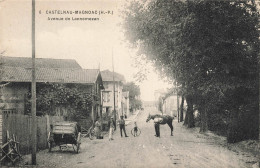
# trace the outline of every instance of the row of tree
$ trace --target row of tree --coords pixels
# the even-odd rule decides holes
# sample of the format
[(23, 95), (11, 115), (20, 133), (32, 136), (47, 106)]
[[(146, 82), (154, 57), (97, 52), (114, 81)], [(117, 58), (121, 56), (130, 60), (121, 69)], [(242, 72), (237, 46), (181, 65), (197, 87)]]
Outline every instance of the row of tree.
[(180, 89), (179, 94), (185, 97), (187, 104), (187, 110), (184, 124), (189, 128), (194, 127), (194, 110), (198, 110), (200, 118), (200, 123), (201, 131), (205, 131), (208, 129), (215, 131), (222, 131), (227, 136), (228, 142), (235, 142), (246, 139), (256, 139), (259, 135), (259, 96), (258, 88), (259, 84), (258, 71), (259, 38), (258, 25), (258, 15), (255, 2), (253, 0), (249, 1), (217, 1), (203, 0), (193, 1), (163, 0), (144, 0), (142, 1), (131, 1), (125, 9), (123, 17), (124, 21), (123, 25), (126, 38), (134, 47), (138, 48), (140, 56), (150, 60), (161, 73), (169, 79), (177, 82)]

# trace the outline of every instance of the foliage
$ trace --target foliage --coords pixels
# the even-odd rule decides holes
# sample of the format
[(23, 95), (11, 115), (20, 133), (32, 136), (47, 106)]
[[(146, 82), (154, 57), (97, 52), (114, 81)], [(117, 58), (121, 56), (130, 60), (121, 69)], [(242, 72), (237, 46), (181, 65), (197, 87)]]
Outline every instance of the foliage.
[[(135, 1), (128, 6), (128, 10), (125, 11), (125, 20), (124, 24), (125, 30), (125, 34), (128, 40), (135, 45), (138, 45), (140, 54), (145, 54), (147, 59), (153, 61), (157, 68), (161, 70), (165, 75), (171, 78), (177, 79), (178, 83), (189, 88), (190, 93), (195, 87), (204, 92), (208, 92), (215, 89), (221, 90), (229, 89), (228, 86), (223, 85), (223, 83), (230, 85), (236, 83), (237, 87), (249, 84), (245, 82), (237, 83), (237, 76), (246, 78), (247, 74), (256, 72), (255, 69), (249, 69), (253, 59), (252, 55), (258, 52), (257, 46), (258, 35), (255, 28), (257, 21), (255, 13), (249, 14), (250, 7), (246, 2), (236, 3), (212, 1), (188, 1), (184, 3), (180, 1), (171, 1), (167, 0), (159, 1), (154, 0), (144, 3)], [(236, 76), (233, 82), (231, 77)], [(218, 81), (214, 81), (216, 77)]]
[(130, 111), (132, 112), (138, 109), (141, 109), (142, 105), (142, 101), (139, 99), (134, 99), (131, 101), (130, 99)]
[[(83, 116), (87, 116), (89, 112), (90, 114), (92, 102), (92, 95), (83, 88), (85, 86), (82, 86), (74, 84), (65, 84), (47, 83), (43, 84), (39, 83), (37, 83), (37, 111), (39, 111), (43, 113), (44, 114), (51, 114), (55, 107), (64, 107), (74, 109), (70, 112), (74, 112), (76, 114), (68, 114), (76, 116), (78, 115)], [(28, 100), (28, 107), (28, 111), (30, 111), (30, 104)], [(28, 97), (30, 97), (30, 93), (29, 92)]]
[(129, 91), (129, 96), (130, 110), (132, 111), (138, 109), (140, 109), (142, 107), (142, 103), (140, 99), (139, 100), (140, 94), (140, 89), (138, 85), (137, 85), (133, 82), (129, 82), (125, 84), (124, 83), (123, 90), (124, 91)]
[[(162, 74), (172, 80), (176, 80), (186, 98), (188, 107), (186, 116), (191, 117), (186, 120), (192, 128), (193, 112), (193, 104), (201, 113), (206, 114), (210, 111), (218, 113), (217, 107), (220, 106), (222, 111), (227, 111), (231, 122), (236, 123), (240, 114), (247, 114), (259, 119), (258, 107), (255, 102), (258, 102), (258, 84), (257, 55), (259, 52), (259, 34), (257, 29), (258, 23), (258, 18), (255, 5), (252, 1), (211, 1), (207, 0), (189, 1), (165, 0), (153, 0), (145, 1), (131, 1), (124, 11), (124, 26), (126, 39), (135, 47), (139, 49), (139, 54), (144, 55), (160, 70)], [(244, 138), (250, 138), (259, 133), (256, 131)], [(258, 122), (254, 120), (253, 128), (254, 130)], [(245, 112), (244, 105), (249, 108)], [(209, 119), (203, 118), (202, 122)], [(250, 129), (247, 124), (245, 129)], [(240, 121), (244, 120), (240, 117)], [(242, 129), (236, 131), (241, 132)]]
[(145, 80), (147, 80), (147, 76), (150, 72), (149, 62), (145, 57), (144, 55), (141, 55), (133, 57), (134, 63), (131, 65), (134, 67), (138, 70), (134, 76), (135, 81), (141, 82)]

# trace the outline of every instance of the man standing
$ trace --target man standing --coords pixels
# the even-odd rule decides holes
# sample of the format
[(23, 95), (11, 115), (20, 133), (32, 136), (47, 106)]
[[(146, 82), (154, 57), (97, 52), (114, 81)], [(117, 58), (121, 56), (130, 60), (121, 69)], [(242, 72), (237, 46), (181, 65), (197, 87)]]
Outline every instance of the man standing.
[(156, 135), (154, 136), (159, 137), (160, 137), (160, 124), (157, 122), (154, 123), (154, 124)]
[(118, 121), (119, 124), (121, 137), (122, 137), (122, 129), (124, 131), (125, 137), (129, 137), (126, 135), (125, 124), (125, 119), (124, 121), (123, 116), (120, 116), (120, 119)]
[(154, 118), (154, 124), (156, 135), (155, 136), (160, 138), (160, 123), (164, 120), (162, 118), (158, 117), (156, 118)]

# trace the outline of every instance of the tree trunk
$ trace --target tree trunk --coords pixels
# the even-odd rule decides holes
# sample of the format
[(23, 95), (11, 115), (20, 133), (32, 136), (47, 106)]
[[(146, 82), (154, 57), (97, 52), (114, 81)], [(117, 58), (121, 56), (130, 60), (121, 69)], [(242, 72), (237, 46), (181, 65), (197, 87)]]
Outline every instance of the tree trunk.
[(184, 125), (187, 125), (188, 128), (193, 128), (195, 125), (194, 120), (193, 107), (193, 103), (192, 98), (191, 96), (187, 96), (186, 98), (187, 106), (187, 111), (186, 113)]
[(228, 143), (234, 143), (239, 141), (240, 140), (239, 136), (238, 123), (238, 110), (233, 109), (231, 112), (231, 116), (230, 116), (228, 129), (227, 138)]
[(184, 121), (183, 120), (183, 116), (184, 106), (184, 96), (182, 96), (181, 104), (180, 109), (180, 122)]
[(187, 110), (186, 113), (184, 120), (184, 125), (189, 125), (186, 123), (188, 123)]
[(202, 105), (202, 108), (200, 112), (200, 121), (201, 119), (200, 128), (200, 132), (206, 132), (208, 129), (208, 122), (207, 111), (207, 107), (206, 107)]

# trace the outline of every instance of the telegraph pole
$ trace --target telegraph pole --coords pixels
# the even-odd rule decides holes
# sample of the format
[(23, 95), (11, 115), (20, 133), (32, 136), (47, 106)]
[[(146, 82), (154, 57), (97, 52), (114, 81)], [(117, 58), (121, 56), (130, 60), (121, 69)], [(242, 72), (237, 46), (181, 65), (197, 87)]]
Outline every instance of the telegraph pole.
[(114, 72), (114, 64), (113, 51), (113, 47), (112, 50), (112, 61), (113, 75), (113, 90), (114, 104), (114, 115), (113, 113), (114, 117), (115, 123), (116, 121), (116, 114), (115, 103), (116, 105), (115, 100), (115, 85)]
[(36, 149), (37, 135), (37, 131), (36, 114), (36, 85), (35, 68), (35, 0), (32, 0), (32, 81), (31, 86), (32, 100), (31, 104), (32, 122), (32, 138), (31, 136), (32, 142), (32, 161), (32, 165), (36, 165)]

